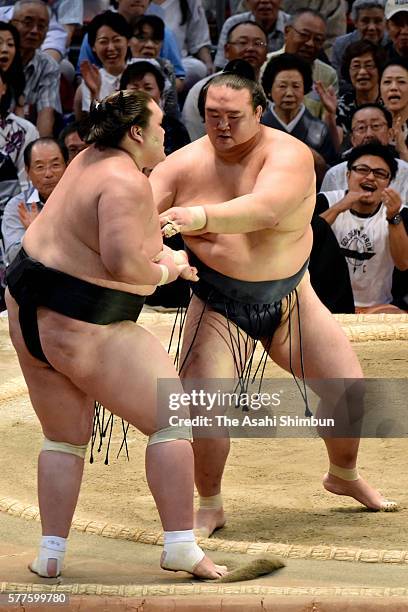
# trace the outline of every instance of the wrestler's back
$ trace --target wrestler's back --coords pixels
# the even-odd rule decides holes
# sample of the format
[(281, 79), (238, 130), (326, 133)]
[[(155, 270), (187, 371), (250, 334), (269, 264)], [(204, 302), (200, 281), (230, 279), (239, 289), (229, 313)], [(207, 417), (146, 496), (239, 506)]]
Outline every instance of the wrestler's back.
[[(302, 266), (309, 256), (312, 244), (312, 234), (310, 222), (315, 203), (315, 192), (313, 178), (313, 166), (309, 151), (306, 152), (306, 164), (303, 170), (299, 161), (305, 157), (305, 145), (285, 133), (265, 127), (260, 144), (238, 163), (225, 162), (216, 155), (207, 137), (201, 138), (173, 154), (164, 164), (174, 160), (174, 167), (180, 168), (177, 178), (175, 206), (207, 205), (226, 201), (252, 192), (258, 175), (265, 162), (267, 149), (268, 163), (271, 167), (271, 192), (274, 191), (273, 167), (274, 157), (285, 158), (289, 168), (293, 173), (293, 181), (298, 181), (299, 172), (310, 172), (312, 188), (300, 198), (301, 203), (274, 228), (245, 234), (208, 234), (184, 237), (186, 244), (203, 262), (220, 272), (237, 279), (257, 281), (284, 278), (295, 274)], [(310, 164), (308, 169), (307, 161), (310, 156)], [(172, 169), (169, 163), (168, 173)]]
[[(109, 193), (112, 183), (134, 174), (134, 194), (136, 207), (138, 195), (138, 181), (148, 181), (137, 169), (131, 157), (124, 152), (111, 149), (100, 151), (91, 146), (76, 157), (68, 167), (40, 214), (27, 230), (23, 241), (23, 245), (28, 254), (48, 266), (99, 285), (113, 288), (137, 294), (148, 295), (156, 288), (149, 285), (132, 285), (116, 281), (103, 264), (100, 253), (99, 238), (98, 204), (101, 193)], [(146, 249), (153, 258), (161, 249), (161, 239), (158, 230), (158, 223), (153, 223), (153, 200), (149, 218), (140, 217), (140, 223), (145, 225)], [(120, 211), (120, 202), (112, 200), (112, 206), (118, 207), (118, 215)]]

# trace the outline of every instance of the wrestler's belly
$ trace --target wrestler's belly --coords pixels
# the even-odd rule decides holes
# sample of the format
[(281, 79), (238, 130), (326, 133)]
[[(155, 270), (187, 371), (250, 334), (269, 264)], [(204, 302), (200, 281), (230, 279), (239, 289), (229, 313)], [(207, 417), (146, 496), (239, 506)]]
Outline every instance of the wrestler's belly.
[(254, 239), (254, 235), (248, 235), (206, 234), (202, 236), (185, 236), (184, 239), (187, 247), (206, 265), (223, 274), (240, 280), (253, 281), (275, 280), (289, 277), (297, 273), (310, 255), (313, 237), (310, 226), (301, 237), (289, 234), (279, 235), (269, 232), (267, 236), (263, 233)]

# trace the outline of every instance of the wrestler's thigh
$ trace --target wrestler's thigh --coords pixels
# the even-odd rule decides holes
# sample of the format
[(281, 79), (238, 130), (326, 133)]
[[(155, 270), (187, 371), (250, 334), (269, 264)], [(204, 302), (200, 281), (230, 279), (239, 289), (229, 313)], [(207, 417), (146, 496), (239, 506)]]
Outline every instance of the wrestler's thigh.
[(21, 333), (18, 317), (18, 306), (8, 293), (7, 300), (10, 334), (14, 346), (16, 350), (21, 368), (29, 390), (30, 399), (34, 409), (41, 423), (44, 435), (51, 440), (69, 442), (67, 443), (82, 445), (87, 443), (91, 435), (94, 403), (92, 399), (78, 388), (65, 376), (31, 355), (27, 349)]
[[(167, 399), (169, 393), (181, 394), (183, 390), (176, 370), (168, 354), (156, 337), (135, 323), (125, 321), (105, 326), (92, 326), (92, 337), (85, 335), (87, 340), (86, 355), (87, 365), (79, 369), (70, 368), (70, 378), (75, 385), (96, 399), (111, 412), (124, 419), (148, 435), (157, 430), (158, 397), (158, 379), (166, 379)], [(168, 402), (164, 408), (168, 408)], [(83, 364), (85, 359), (81, 358)]]
[(292, 366), (295, 373), (300, 378), (302, 374), (300, 355), (300, 336), (302, 342), (305, 378), (330, 379), (358, 378), (362, 377), (361, 367), (348, 339), (339, 324), (328, 310), (320, 301), (314, 291), (307, 276), (303, 280), (298, 290), (300, 317), (300, 332), (298, 313), (296, 305), (294, 306), (291, 317), (291, 334), (289, 334), (289, 318), (286, 319), (276, 332), (272, 342), (270, 354), (273, 360), (285, 370), (290, 371), (290, 339), (292, 339)]
[(253, 342), (246, 333), (239, 329), (232, 323), (228, 323), (224, 316), (212, 310), (207, 306), (204, 311), (204, 303), (197, 297), (193, 296), (187, 313), (180, 362), (180, 378), (219, 378), (232, 379), (244, 369), (246, 361), (252, 349)]

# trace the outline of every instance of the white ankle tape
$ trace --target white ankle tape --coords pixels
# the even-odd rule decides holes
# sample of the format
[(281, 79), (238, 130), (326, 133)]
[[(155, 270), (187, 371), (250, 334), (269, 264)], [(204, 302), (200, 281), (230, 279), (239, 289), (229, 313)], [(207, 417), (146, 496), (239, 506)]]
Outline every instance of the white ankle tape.
[(44, 437), (44, 442), (42, 448), (43, 451), (50, 451), (61, 452), (75, 455), (83, 459), (85, 458), (87, 448), (87, 444), (83, 445), (74, 445), (66, 442), (62, 442), (52, 441)]
[(359, 478), (359, 474), (357, 468), (343, 468), (331, 463), (330, 462), (329, 473), (332, 475), (344, 480), (350, 481), (354, 481)]
[(217, 495), (206, 497), (199, 496), (199, 508), (202, 509), (219, 509), (223, 507), (223, 501), (222, 496), (221, 494), (217, 494)]
[(193, 529), (184, 531), (164, 532), (164, 548), (161, 565), (165, 569), (186, 571), (191, 573), (199, 562), (204, 558), (205, 554), (200, 547), (196, 544)]
[(57, 562), (57, 576), (60, 575), (66, 549), (66, 540), (67, 539), (55, 536), (43, 536), (40, 542), (40, 546), (38, 555), (31, 565), (33, 571), (43, 577), (50, 577), (48, 573), (48, 561), (54, 558)]

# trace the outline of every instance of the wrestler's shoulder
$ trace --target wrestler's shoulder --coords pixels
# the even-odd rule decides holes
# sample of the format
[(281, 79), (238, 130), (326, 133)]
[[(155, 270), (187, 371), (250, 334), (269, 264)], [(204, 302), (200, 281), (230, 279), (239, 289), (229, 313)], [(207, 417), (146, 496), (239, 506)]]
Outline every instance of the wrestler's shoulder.
[(263, 143), (268, 146), (270, 152), (281, 154), (286, 152), (292, 156), (295, 155), (301, 155), (312, 160), (312, 155), (308, 146), (306, 145), (300, 140), (283, 131), (266, 126), (262, 126), (263, 130)]
[(186, 145), (170, 154), (166, 159), (166, 162), (173, 163), (178, 163), (182, 160), (184, 164), (188, 161), (193, 162), (199, 157), (206, 153), (210, 153), (212, 150), (209, 144), (208, 136), (204, 136)]

